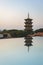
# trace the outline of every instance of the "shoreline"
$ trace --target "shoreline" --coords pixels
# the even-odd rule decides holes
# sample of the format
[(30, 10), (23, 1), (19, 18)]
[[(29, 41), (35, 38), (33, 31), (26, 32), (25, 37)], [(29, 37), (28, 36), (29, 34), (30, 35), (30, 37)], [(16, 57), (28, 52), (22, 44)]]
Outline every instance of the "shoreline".
[[(29, 33), (26, 37), (43, 37), (43, 32), (39, 32), (29, 35)], [(17, 38), (21, 38), (25, 37), (25, 36), (21, 37), (0, 37), (0, 39), (6, 39)]]

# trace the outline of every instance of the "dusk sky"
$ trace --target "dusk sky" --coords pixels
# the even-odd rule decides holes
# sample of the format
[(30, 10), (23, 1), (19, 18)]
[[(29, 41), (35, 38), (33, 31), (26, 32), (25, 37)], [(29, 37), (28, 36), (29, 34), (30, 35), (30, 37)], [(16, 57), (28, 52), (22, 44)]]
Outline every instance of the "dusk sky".
[(29, 13), (29, 17), (33, 19), (32, 23), (33, 21), (33, 29), (35, 30), (41, 28), (43, 28), (43, 0), (0, 0), (0, 29), (24, 29), (24, 21), (25, 23), (24, 19), (28, 17), (28, 13)]

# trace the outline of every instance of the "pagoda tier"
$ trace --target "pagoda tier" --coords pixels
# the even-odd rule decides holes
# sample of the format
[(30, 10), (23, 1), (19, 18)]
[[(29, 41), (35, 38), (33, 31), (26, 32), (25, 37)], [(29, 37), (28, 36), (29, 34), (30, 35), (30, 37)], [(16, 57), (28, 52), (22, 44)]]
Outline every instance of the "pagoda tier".
[(33, 25), (27, 24), (25, 25), (23, 26), (25, 27), (33, 27)]
[(25, 30), (32, 30), (32, 27), (25, 27)]
[(27, 20), (32, 21), (32, 19), (28, 18), (23, 20), (27, 21), (29, 21)]
[(32, 43), (32, 39), (27, 39), (26, 38), (25, 43)]
[(23, 23), (28, 24), (32, 24), (33, 22), (28, 21), (30, 22), (27, 21)]

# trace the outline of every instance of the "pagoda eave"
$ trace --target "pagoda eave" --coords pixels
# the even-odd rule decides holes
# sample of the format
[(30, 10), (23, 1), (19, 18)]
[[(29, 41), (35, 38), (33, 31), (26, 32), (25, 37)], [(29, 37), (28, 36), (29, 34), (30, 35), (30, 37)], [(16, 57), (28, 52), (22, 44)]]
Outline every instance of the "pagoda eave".
[(26, 43), (25, 46), (32, 46), (31, 41), (30, 43)]
[(32, 19), (28, 18), (23, 20), (27, 21), (28, 20), (32, 21), (34, 19)]
[(26, 24), (32, 24), (34, 22), (23, 22)]
[(24, 27), (28, 27), (29, 26), (29, 27), (33, 27), (33, 25), (30, 26), (30, 25), (24, 25)]

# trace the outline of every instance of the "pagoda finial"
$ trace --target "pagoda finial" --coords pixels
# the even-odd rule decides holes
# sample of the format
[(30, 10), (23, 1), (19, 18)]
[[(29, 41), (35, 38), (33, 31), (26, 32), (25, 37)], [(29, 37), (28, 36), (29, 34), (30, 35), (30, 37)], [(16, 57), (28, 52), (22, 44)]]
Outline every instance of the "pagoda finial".
[(29, 12), (28, 14), (28, 19), (29, 17)]

